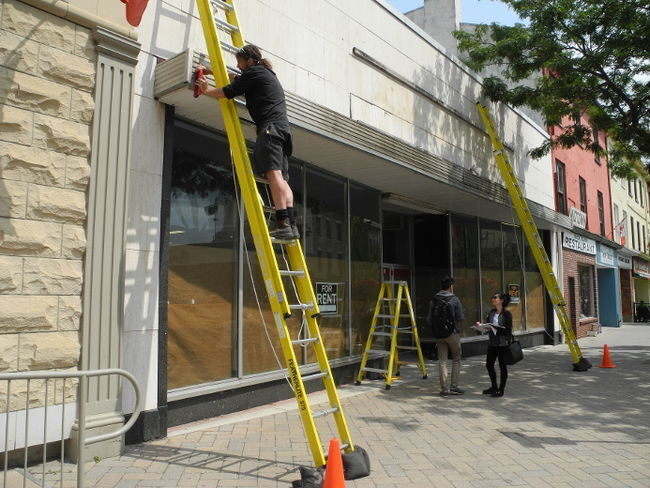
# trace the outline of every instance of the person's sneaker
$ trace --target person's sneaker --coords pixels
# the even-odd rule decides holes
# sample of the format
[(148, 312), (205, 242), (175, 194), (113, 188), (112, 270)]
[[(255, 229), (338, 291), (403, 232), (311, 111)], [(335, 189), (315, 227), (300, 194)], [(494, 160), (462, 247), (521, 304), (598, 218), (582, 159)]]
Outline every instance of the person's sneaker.
[(450, 391), (443, 390), (441, 391), (440, 392), (440, 396), (444, 397), (448, 397), (450, 393), (448, 392)]
[(462, 395), (466, 392), (465, 391), (457, 387), (451, 387), (449, 391), (451, 395)]
[(272, 238), (286, 240), (291, 240), (295, 238), (294, 233), (291, 226), (287, 220), (283, 220), (276, 223), (276, 229), (269, 232), (270, 237)]

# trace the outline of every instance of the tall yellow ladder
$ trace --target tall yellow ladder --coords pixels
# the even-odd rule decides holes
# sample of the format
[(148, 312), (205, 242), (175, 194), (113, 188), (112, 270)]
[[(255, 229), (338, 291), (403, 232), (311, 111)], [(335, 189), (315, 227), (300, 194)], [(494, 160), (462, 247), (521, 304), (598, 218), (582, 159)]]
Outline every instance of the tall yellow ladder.
[[(280, 240), (271, 238), (265, 220), (264, 211), (234, 100), (220, 99), (220, 103), (235, 169), (250, 228), (288, 372), (288, 376), (295, 395), (299, 411), (315, 466), (319, 467), (325, 464), (323, 449), (314, 418), (333, 414), (342, 449), (348, 452), (354, 449), (329, 364), (317, 321), (319, 310), (299, 240)], [(245, 44), (233, 0), (196, 0), (216, 86), (225, 86), (230, 82), (223, 50), (233, 55)], [(321, 379), (327, 394), (329, 407), (319, 412), (312, 412), (303, 382)], [(302, 376), (293, 345), (313, 346), (320, 372)], [(291, 315), (292, 310), (299, 310), (305, 313), (309, 333), (306, 339), (291, 339), (286, 321)], [(293, 280), (299, 303), (288, 304), (282, 277)], [(289, 269), (280, 270), (273, 245), (282, 247), (288, 259)], [(219, 29), (230, 36), (231, 43), (219, 41)]]
[[(407, 282), (398, 280), (396, 281), (384, 281), (381, 286), (376, 305), (356, 382), (357, 385), (361, 384), (366, 372), (372, 372), (381, 374), (385, 376), (385, 389), (390, 390), (394, 376), (399, 376), (399, 366), (409, 362), (399, 361), (399, 350), (414, 350), (418, 353), (418, 363), (424, 379), (428, 378), (421, 347), (414, 313)], [(389, 359), (386, 369), (366, 367), (369, 354)], [(412, 335), (414, 346), (398, 345), (398, 334)], [(402, 313), (402, 302), (406, 303), (407, 313)], [(408, 319), (408, 324), (400, 325), (400, 319)], [(387, 350), (386, 338), (390, 338), (390, 344)], [(397, 286), (397, 292), (393, 293), (393, 286)], [(390, 322), (382, 322), (386, 320)]]
[(557, 315), (572, 356), (574, 371), (586, 371), (592, 366), (590, 362), (582, 356), (566, 310), (566, 303), (560, 287), (552, 269), (552, 265), (544, 247), (536, 225), (507, 156), (506, 151), (497, 134), (494, 123), (487, 108), (479, 102), (477, 107), (485, 125), (492, 143), (493, 153), (502, 177), (511, 198), (512, 202), (541, 274), (554, 309)]

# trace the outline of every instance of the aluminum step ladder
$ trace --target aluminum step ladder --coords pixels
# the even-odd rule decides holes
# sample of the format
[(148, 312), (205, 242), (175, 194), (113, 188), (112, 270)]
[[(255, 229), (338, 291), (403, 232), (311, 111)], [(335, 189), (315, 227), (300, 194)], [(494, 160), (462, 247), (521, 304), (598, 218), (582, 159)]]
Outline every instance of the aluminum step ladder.
[(582, 356), (566, 310), (566, 303), (558, 282), (553, 272), (552, 265), (544, 247), (536, 225), (507, 156), (506, 151), (497, 134), (494, 123), (487, 108), (479, 102), (477, 107), (485, 125), (491, 141), (498, 168), (508, 191), (514, 207), (542, 277), (554, 309), (560, 322), (562, 331), (565, 337), (573, 359), (573, 369), (577, 371), (586, 371), (592, 366), (590, 362)]
[[(360, 385), (366, 373), (370, 372), (382, 374), (385, 378), (385, 389), (390, 390), (392, 381), (399, 373), (399, 367), (404, 364), (411, 364), (408, 362), (399, 360), (399, 350), (417, 351), (419, 367), (423, 378), (427, 379), (427, 374), (421, 347), (414, 313), (407, 282), (397, 280), (395, 281), (384, 281), (381, 286), (358, 374), (356, 384)], [(366, 367), (369, 356), (387, 358), (387, 369)], [(412, 336), (412, 345), (399, 345), (400, 335)], [(402, 313), (402, 303), (406, 304), (406, 313)], [(392, 292), (394, 286), (398, 287), (396, 293)], [(404, 319), (408, 319), (404, 325)]]
[[(254, 176), (235, 102), (224, 98), (219, 100), (235, 169), (245, 209), (283, 353), (289, 380), (296, 398), (299, 411), (315, 466), (323, 466), (326, 462), (321, 441), (315, 422), (316, 418), (332, 415), (335, 421), (342, 450), (350, 453), (354, 448), (337, 392), (317, 321), (319, 310), (299, 240), (278, 240), (270, 237), (263, 209), (272, 210), (269, 205), (264, 205), (257, 186), (260, 179)], [(234, 60), (234, 54), (245, 44), (235, 6), (234, 0), (196, 0), (214, 78), (219, 87), (229, 84), (229, 80), (225, 55)], [(312, 411), (304, 386), (305, 381), (321, 380), (326, 391), (329, 404), (327, 408), (319, 412)], [(318, 373), (303, 376), (294, 349), (295, 344), (313, 348), (319, 369)], [(305, 313), (308, 333), (307, 338), (291, 339), (286, 321), (294, 309)], [(288, 304), (283, 278), (292, 281), (298, 297), (298, 304)], [(288, 269), (279, 269), (276, 250), (287, 255)], [(220, 41), (220, 31), (230, 38), (230, 42)]]

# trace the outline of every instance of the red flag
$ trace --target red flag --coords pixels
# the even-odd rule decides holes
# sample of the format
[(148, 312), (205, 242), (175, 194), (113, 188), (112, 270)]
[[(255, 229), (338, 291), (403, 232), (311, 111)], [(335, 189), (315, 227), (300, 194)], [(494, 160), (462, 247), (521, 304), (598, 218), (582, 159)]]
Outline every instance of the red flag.
[(127, 20), (131, 25), (136, 27), (140, 24), (143, 14), (149, 0), (121, 0), (126, 6), (126, 16)]

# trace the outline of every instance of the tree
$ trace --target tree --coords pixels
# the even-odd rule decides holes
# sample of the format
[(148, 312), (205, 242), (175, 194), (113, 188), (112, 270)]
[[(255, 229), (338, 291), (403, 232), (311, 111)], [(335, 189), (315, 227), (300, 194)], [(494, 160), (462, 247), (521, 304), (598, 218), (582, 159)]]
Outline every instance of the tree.
[(467, 54), (466, 64), (478, 72), (489, 66), (496, 66), (502, 76), (489, 76), (485, 79), (484, 94), (493, 101), (502, 101), (514, 106), (527, 106), (540, 112), (548, 126), (560, 126), (564, 128), (547, 143), (531, 151), (534, 157), (541, 157), (553, 146), (571, 147), (579, 144), (596, 152), (604, 151), (592, 138), (592, 128), (580, 124), (580, 115), (587, 113), (593, 128), (607, 131), (614, 143), (610, 145), (610, 159), (615, 172), (624, 176), (630, 166), (623, 161), (650, 161), (650, 4), (645, 0), (500, 0), (512, 8), (528, 25), (503, 26), (479, 24), (474, 32), (455, 31), (460, 51)]

